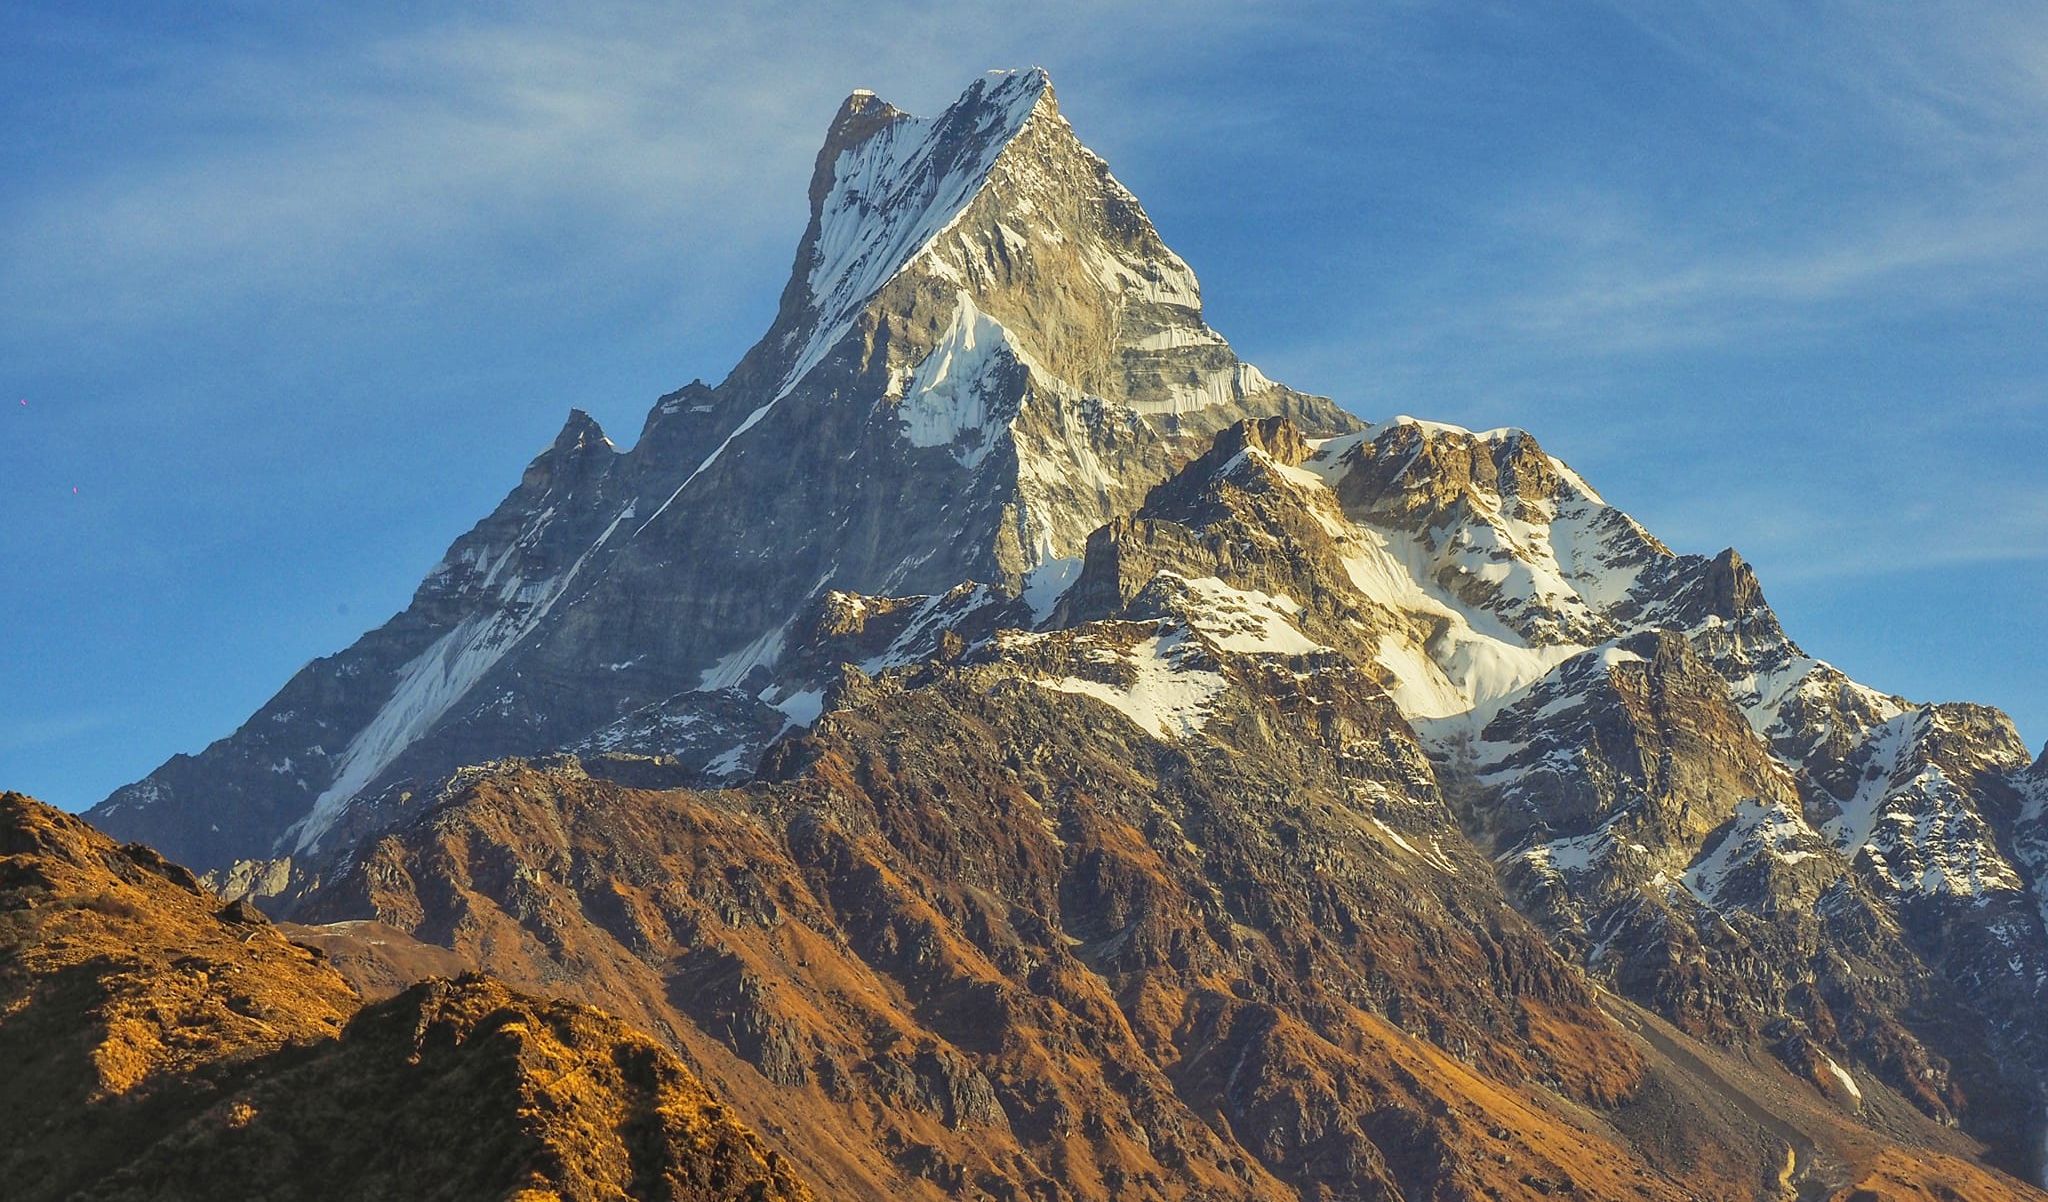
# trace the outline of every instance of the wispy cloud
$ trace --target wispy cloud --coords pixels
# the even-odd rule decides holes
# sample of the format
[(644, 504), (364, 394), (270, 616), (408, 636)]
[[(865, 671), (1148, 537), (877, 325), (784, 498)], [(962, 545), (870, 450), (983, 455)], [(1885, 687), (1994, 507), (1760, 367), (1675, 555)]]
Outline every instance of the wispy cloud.
[(97, 298), (97, 312), (113, 322), (174, 313), (251, 294), (314, 293), (333, 286), (409, 288), (418, 261), (462, 262), (484, 238), (500, 238), (545, 220), (602, 229), (645, 252), (671, 251), (714, 212), (723, 214), (718, 245), (763, 233), (757, 222), (787, 221), (781, 205), (736, 203), (753, 186), (789, 195), (761, 176), (800, 161), (819, 115), (790, 111), (818, 98), (742, 79), (713, 61), (720, 39), (699, 40), (680, 29), (585, 31), (465, 23), (391, 32), (302, 57), (235, 60), (170, 55), (156, 66), (149, 88), (183, 110), (179, 121), (221, 132), (163, 153), (130, 155), (82, 179), (64, 179), (24, 201), (0, 250), (9, 274), (66, 296)]
[(1823, 119), (1950, 167), (1968, 167), (1989, 160), (2029, 159), (2048, 123), (2048, 9), (1982, 0), (1876, 7), (1845, 0), (1790, 5), (1779, 0), (1656, 3), (1614, 0), (1610, 9), (1733, 98), (1762, 103), (1788, 124)]
[(1762, 565), (1765, 583), (1852, 582), (1876, 577), (1941, 572), (1983, 564), (2023, 565), (2048, 563), (2048, 499), (2030, 487), (1994, 484), (1943, 497), (1940, 502), (1918, 499), (1874, 505), (1862, 512), (1816, 504), (1793, 488), (1733, 489), (1703, 501), (1692, 514), (1660, 515), (1659, 530), (1683, 550), (1708, 551), (1728, 541), (1729, 531), (1741, 531), (1743, 554)]
[(17, 721), (0, 726), (0, 752), (20, 752), (56, 745), (103, 730), (112, 723), (112, 715), (102, 711), (91, 711)]
[[(1662, 63), (1719, 99), (1709, 130), (1674, 130), (1651, 123), (1633, 133), (1645, 143), (1632, 159), (1546, 165), (1446, 216), (1447, 236), (1437, 261), (1381, 286), (1323, 358), (1368, 361), (1403, 387), (1458, 363), (1477, 373), (1536, 362), (1623, 359), (1736, 342), (1787, 344), (1838, 336), (1877, 317), (1929, 312), (2037, 290), (2048, 280), (2048, 76), (2048, 10), (2007, 5), (1867, 6), (1755, 3), (1613, 5)], [(1659, 160), (1687, 164), (1688, 172), (1656, 170)], [(1658, 147), (1654, 137), (1689, 139)]]

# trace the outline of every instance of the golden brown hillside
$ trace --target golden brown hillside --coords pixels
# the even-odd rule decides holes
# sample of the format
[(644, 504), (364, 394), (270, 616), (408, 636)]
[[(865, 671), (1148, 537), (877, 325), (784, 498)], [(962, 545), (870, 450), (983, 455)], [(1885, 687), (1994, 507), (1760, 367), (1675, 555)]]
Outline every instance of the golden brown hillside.
[(804, 1199), (812, 1195), (659, 1044), (590, 1007), (531, 999), (482, 977), (424, 983), (368, 1009), (318, 952), (295, 945), (249, 906), (221, 904), (186, 872), (140, 846), (119, 847), (81, 821), (13, 793), (0, 795), (0, 1061), (8, 1075), (0, 1096), (0, 1176), (9, 1199), (318, 1198)]

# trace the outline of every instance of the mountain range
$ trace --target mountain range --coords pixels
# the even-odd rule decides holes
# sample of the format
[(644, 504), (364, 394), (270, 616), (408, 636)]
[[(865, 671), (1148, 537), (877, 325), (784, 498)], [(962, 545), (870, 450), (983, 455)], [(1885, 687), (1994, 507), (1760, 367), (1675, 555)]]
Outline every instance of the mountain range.
[[(1781, 626), (1741, 556), (1675, 553), (1521, 429), (1474, 431), (1405, 416), (1373, 421), (1264, 377), (1206, 323), (1196, 277), (1065, 119), (1043, 71), (990, 73), (931, 119), (855, 91), (832, 119), (810, 183), (810, 218), (772, 326), (724, 379), (661, 396), (629, 451), (576, 411), (497, 509), (456, 541), (392, 621), (302, 670), (232, 735), (111, 795), (78, 822), (15, 797), (6, 815), (0, 1045), (37, 1049), (54, 1088), (35, 1197), (219, 1194), (226, 1179), (292, 1194), (323, 1128), (376, 1147), (396, 1099), (488, 1079), (469, 1107), (418, 1110), (411, 1153), (456, 1196), (1174, 1198), (2039, 1198), (2048, 1111), (2048, 768), (1996, 709), (1892, 697), (1807, 654)], [(547, 1067), (602, 1061), (586, 1092), (559, 1093)], [(516, 1144), (530, 1180), (462, 1156)], [(374, 1196), (389, 1180), (326, 1172), (335, 1196)], [(126, 1164), (96, 1177), (48, 1151)]]

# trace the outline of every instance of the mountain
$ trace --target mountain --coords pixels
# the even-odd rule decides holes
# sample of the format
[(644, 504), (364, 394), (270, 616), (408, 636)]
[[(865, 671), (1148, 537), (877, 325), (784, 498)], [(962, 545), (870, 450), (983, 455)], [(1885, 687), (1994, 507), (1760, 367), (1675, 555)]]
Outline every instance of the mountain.
[(1042, 71), (987, 76), (935, 120), (917, 119), (859, 92), (834, 117), (811, 184), (811, 215), (775, 323), (718, 388), (692, 384), (658, 402), (632, 451), (619, 453), (590, 418), (577, 412), (498, 509), (452, 546), (403, 612), (344, 652), (309, 664), (230, 738), (167, 764), (94, 808), (93, 820), (197, 867), (224, 868), (234, 860), (330, 853), (463, 763), (574, 744), (637, 714), (602, 737), (608, 749), (677, 755), (712, 775), (741, 776), (786, 721), (809, 719), (806, 697), (730, 691), (772, 658), (798, 612), (831, 588), (875, 594), (939, 592), (970, 578), (1025, 590), (1042, 603), (1071, 569), (1088, 534), (1246, 415), (1290, 414), (1322, 434), (1358, 425), (1332, 403), (1270, 383), (1204, 323), (1195, 276), (1161, 241), (1138, 202), (1073, 135)]
[(461, 538), (393, 621), (302, 672), (234, 735), (116, 792), (88, 816), (290, 919), (366, 992), (465, 967), (606, 1012), (652, 1037), (825, 1196), (1124, 1198), (2035, 1197), (2048, 1104), (2048, 771), (1996, 710), (1886, 696), (1805, 653), (1782, 628), (1741, 556), (1675, 553), (1521, 429), (1476, 432), (1407, 417), (1370, 423), (1258, 374), (1204, 323), (1195, 277), (1066, 122), (1042, 72), (990, 74), (931, 120), (855, 92), (833, 119), (811, 183), (811, 216), (774, 324), (725, 380), (661, 397), (629, 452), (577, 413), (494, 513)]

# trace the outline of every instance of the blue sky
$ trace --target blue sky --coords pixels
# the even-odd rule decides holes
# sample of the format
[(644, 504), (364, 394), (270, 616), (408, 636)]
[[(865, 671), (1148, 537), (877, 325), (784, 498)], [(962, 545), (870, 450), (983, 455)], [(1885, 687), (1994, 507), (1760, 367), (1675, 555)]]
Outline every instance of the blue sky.
[(0, 402), (0, 549), (8, 607), (0, 638), (0, 783), (74, 808), (230, 731), (298, 667), (388, 618), (452, 539), (491, 508), (576, 405), (627, 444), (655, 396), (696, 376), (717, 380), (767, 324), (805, 218), (804, 186), (824, 126), (843, 94), (862, 85), (913, 111), (934, 112), (987, 66), (1044, 64), (1081, 136), (1107, 158), (1203, 280), (1211, 321), (1268, 374), (1377, 418), (1403, 412), (1480, 427), (1523, 425), (1679, 550), (1747, 554), (1796, 639), (1870, 684), (1919, 699), (1979, 699), (2009, 710), (2032, 745), (2048, 737), (2048, 471), (2048, 9), (2023, 5), (1686, 4), (1084, 5), (634, 6), (491, 6), (490, 16), (412, 6), (0, 4)]

